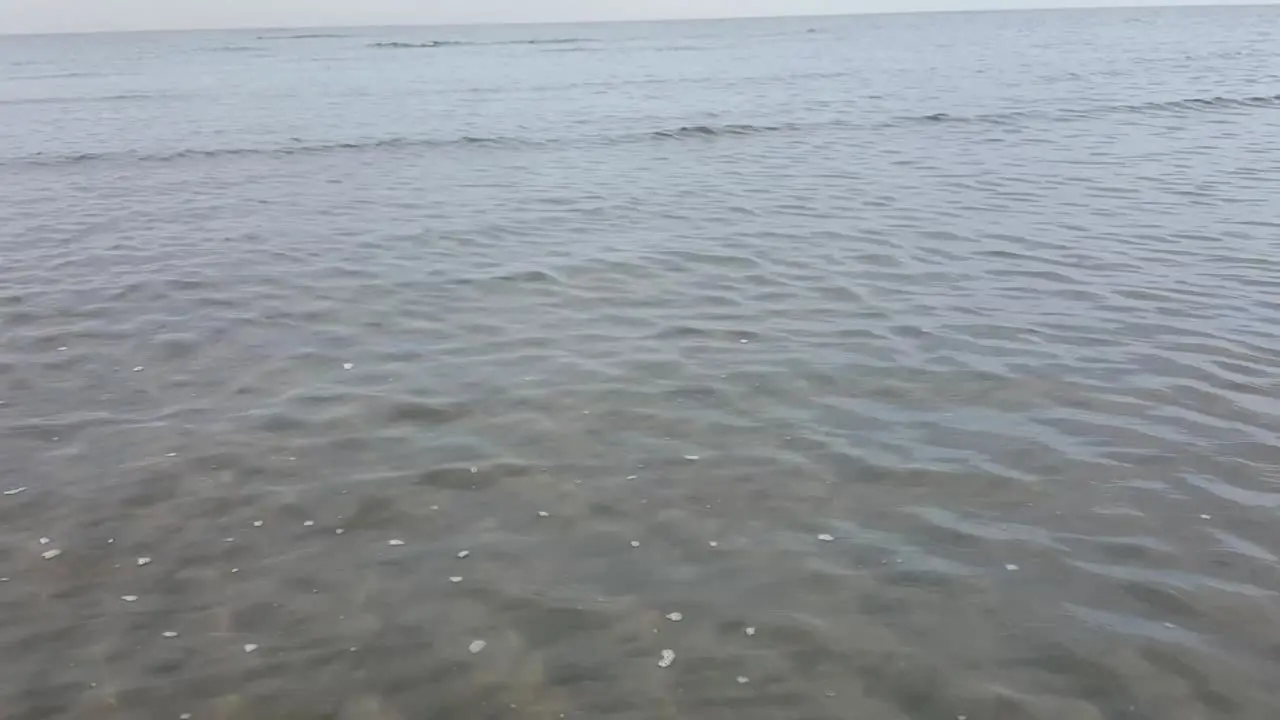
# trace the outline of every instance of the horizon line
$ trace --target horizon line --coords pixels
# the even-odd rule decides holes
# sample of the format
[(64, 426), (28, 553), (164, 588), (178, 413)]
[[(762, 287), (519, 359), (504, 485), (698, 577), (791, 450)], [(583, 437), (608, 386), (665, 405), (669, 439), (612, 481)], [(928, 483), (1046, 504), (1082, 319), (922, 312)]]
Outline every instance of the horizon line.
[(1247, 8), (1280, 8), (1276, 2), (1259, 2), (1255, 0), (1230, 0), (1214, 3), (1207, 1), (1173, 4), (1096, 5), (1085, 0), (1081, 3), (1039, 8), (993, 8), (929, 9), (882, 11), (846, 11), (827, 13), (788, 15), (771, 14), (607, 19), (491, 21), (385, 24), (378, 23), (335, 25), (330, 24), (195, 26), (187, 27), (49, 31), (0, 31), (0, 37), (24, 37), (131, 34), (255, 31), (266, 32), (288, 30), (351, 30), (381, 28), (455, 28), (630, 24), (728, 21), (747, 20), (819, 19), (841, 17), (852, 17), (916, 15), (1022, 13), (1094, 10), (1120, 11), (1133, 10)]

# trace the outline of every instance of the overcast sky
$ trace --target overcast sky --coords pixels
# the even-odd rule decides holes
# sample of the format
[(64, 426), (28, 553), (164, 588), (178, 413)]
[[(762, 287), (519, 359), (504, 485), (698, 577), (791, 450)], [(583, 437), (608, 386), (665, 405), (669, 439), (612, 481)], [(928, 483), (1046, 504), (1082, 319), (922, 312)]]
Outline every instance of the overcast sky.
[(531, 22), (838, 13), (1052, 7), (1067, 5), (1119, 6), (1189, 4), (1234, 4), (1220, 0), (987, 0), (0, 0), (0, 33), (283, 26), (330, 26), (384, 24), (438, 24), (488, 22)]

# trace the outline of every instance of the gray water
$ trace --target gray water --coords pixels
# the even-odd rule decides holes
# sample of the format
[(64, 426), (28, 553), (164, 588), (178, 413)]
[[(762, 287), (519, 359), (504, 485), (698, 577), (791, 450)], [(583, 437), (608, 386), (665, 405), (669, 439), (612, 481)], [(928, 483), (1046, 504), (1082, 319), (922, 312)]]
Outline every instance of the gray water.
[(1280, 8), (864, 17), (575, 27), (405, 28), (0, 38), (0, 487), (0, 717), (115, 719), (699, 718), (901, 720), (1175, 720), (1280, 718)]

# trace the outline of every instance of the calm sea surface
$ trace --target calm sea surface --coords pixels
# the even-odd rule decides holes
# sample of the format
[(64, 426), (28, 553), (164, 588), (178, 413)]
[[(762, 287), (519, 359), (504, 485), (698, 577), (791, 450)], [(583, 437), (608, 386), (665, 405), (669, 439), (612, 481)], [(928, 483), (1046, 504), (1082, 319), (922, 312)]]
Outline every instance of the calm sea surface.
[(634, 25), (262, 31), (0, 38), (0, 574), (0, 718), (295, 719), (1275, 720), (1280, 707), (1280, 8), (864, 17)]

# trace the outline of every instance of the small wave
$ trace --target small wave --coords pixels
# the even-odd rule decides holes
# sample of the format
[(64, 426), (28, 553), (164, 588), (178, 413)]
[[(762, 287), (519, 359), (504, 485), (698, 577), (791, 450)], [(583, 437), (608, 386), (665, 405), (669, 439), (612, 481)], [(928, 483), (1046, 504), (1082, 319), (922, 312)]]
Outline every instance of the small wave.
[(538, 39), (510, 40), (500, 41), (493, 41), (482, 44), (501, 45), (566, 45), (586, 43), (599, 42), (596, 38), (540, 38)]
[(1090, 107), (1019, 111), (965, 115), (955, 115), (943, 112), (904, 118), (908, 122), (984, 124), (1012, 124), (1028, 120), (1062, 120), (1089, 119), (1107, 116), (1137, 114), (1150, 115), (1199, 111), (1213, 111), (1262, 108), (1280, 108), (1280, 94), (1242, 97), (1224, 97), (1220, 96), (1127, 104), (1102, 105)]
[(187, 159), (244, 156), (278, 156), (307, 155), (341, 151), (355, 151), (394, 148), (443, 148), (464, 146), (535, 147), (576, 143), (606, 145), (662, 140), (687, 140), (749, 135), (795, 129), (803, 126), (771, 126), (744, 124), (694, 125), (654, 131), (608, 135), (590, 135), (555, 138), (527, 138), (504, 136), (465, 136), (449, 139), (399, 137), (362, 141), (319, 143), (305, 143), (295, 138), (295, 144), (272, 147), (187, 149), (166, 153), (141, 153), (133, 151), (55, 155), (41, 153), (3, 161), (0, 165), (15, 164), (46, 166), (78, 164), (99, 161), (124, 161), (156, 163)]
[(386, 41), (370, 43), (368, 47), (386, 49), (416, 49), (450, 47), (475, 46), (537, 45), (573, 45), (598, 41), (586, 38), (549, 38), (542, 39), (501, 40), (487, 41), (446, 40), (431, 40), (418, 42)]
[(189, 159), (247, 156), (284, 156), (318, 154), (339, 151), (373, 150), (383, 148), (423, 148), (468, 145), (503, 145), (536, 144), (536, 142), (514, 138), (465, 136), (450, 140), (400, 137), (366, 141), (300, 144), (271, 147), (188, 149), (165, 153), (143, 153), (128, 151), (55, 155), (39, 153), (0, 163), (4, 165), (9, 163), (42, 166), (72, 165), (100, 161), (125, 161), (147, 163), (161, 163)]
[(251, 46), (237, 45), (231, 45), (227, 46), (218, 46), (200, 49), (205, 52), (235, 53), (256, 51), (262, 48), (259, 48)]
[(652, 52), (668, 53), (683, 52), (700, 52), (713, 49), (713, 47), (708, 45), (673, 45), (669, 46), (656, 47), (648, 49)]
[(726, 124), (717, 126), (701, 125), (682, 126), (678, 128), (655, 131), (647, 134), (648, 137), (663, 139), (683, 139), (756, 134), (781, 131), (787, 129), (785, 126), (768, 126), (745, 124)]
[(11, 79), (15, 80), (42, 80), (65, 79), (106, 77), (108, 73), (93, 71), (65, 71), (61, 72), (53, 72), (16, 76)]
[(1011, 124), (1024, 119), (1036, 117), (1038, 113), (1027, 111), (1012, 111), (1008, 112), (979, 114), (973, 115), (958, 115), (942, 112), (908, 118), (903, 119), (909, 122), (916, 121), (927, 123), (995, 124)]
[(565, 284), (564, 280), (549, 272), (541, 270), (524, 270), (522, 271), (516, 271), (496, 276), (488, 279), (494, 281), (508, 283), (559, 284)]
[(1157, 103), (1129, 106), (1134, 109), (1203, 110), (1242, 108), (1273, 108), (1280, 107), (1280, 94), (1238, 98), (1224, 97), (1196, 98), (1176, 101), (1167, 103)]
[(258, 36), (257, 39), (262, 40), (299, 40), (322, 39), (336, 39), (353, 37), (345, 34), (325, 33), (304, 33), (302, 34), (276, 35), (270, 35)]
[(387, 42), (380, 42), (370, 43), (369, 47), (373, 48), (392, 49), (403, 49), (430, 48), (439, 47), (441, 44), (431, 40), (431, 42), (421, 43)]
[[(858, 123), (836, 120), (822, 123), (770, 125), (745, 124), (689, 125), (672, 128), (608, 135), (592, 135), (540, 138), (466, 136), (447, 139), (400, 137), (361, 141), (321, 143), (252, 148), (189, 149), (168, 153), (151, 154), (132, 151), (62, 155), (36, 154), (4, 160), (0, 164), (59, 165), (109, 160), (160, 162), (192, 158), (209, 158), (240, 155), (283, 156), (384, 148), (441, 148), (466, 145), (544, 147), (549, 145), (580, 144), (609, 145), (657, 140), (670, 141), (723, 138), (812, 129), (828, 126), (859, 127)], [(872, 123), (861, 127), (891, 127), (917, 123), (964, 123), (1013, 124), (1030, 120), (1063, 121), (1090, 119), (1108, 115), (1141, 113), (1145, 114), (1193, 112), (1237, 109), (1280, 108), (1280, 95), (1261, 95), (1237, 98), (1216, 97), (1075, 109), (1070, 108), (1040, 111), (1020, 111), (971, 115), (940, 113), (903, 118), (883, 123)], [(51, 98), (0, 102), (64, 102), (142, 99), (157, 96), (145, 95), (120, 95), (94, 98)]]
[(163, 97), (172, 97), (167, 95), (143, 93), (128, 93), (123, 94), (92, 96), (65, 96), (26, 98), (0, 99), (0, 105), (32, 105), (55, 104), (102, 103), (156, 99)]
[(458, 44), (456, 43), (450, 43), (443, 41), (429, 41), (418, 43), (392, 42), (377, 42), (369, 44), (370, 48), (393, 49), (411, 49), (434, 48), (450, 44)]

